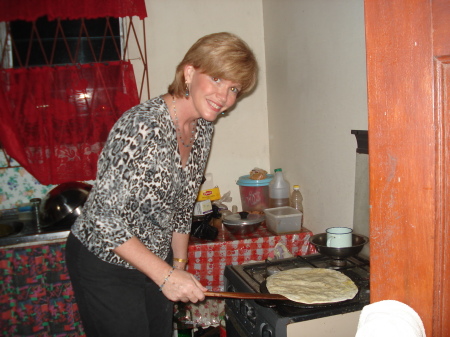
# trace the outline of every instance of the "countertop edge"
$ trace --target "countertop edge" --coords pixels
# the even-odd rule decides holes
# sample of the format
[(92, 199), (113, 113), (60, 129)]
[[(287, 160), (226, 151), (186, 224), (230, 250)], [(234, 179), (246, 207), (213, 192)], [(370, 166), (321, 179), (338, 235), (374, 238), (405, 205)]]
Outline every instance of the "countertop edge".
[(30, 246), (47, 244), (51, 243), (64, 242), (67, 238), (71, 230), (69, 230), (54, 232), (29, 235), (18, 236), (2, 238), (0, 241), (0, 249), (16, 248)]

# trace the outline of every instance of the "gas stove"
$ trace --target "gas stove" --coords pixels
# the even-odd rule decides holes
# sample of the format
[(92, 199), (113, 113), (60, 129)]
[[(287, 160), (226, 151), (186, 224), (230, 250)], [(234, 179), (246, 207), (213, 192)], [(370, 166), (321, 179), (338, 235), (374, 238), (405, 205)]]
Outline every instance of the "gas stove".
[(359, 289), (358, 294), (351, 300), (336, 303), (307, 305), (288, 301), (247, 300), (241, 299), (226, 299), (225, 303), (227, 318), (226, 324), (227, 328), (227, 337), (261, 336), (274, 337), (287, 337), (287, 325), (313, 320), (335, 315), (340, 315), (344, 318), (344, 314), (359, 311), (370, 302), (369, 267), (369, 261), (364, 258), (357, 256), (346, 258), (343, 266), (334, 266), (332, 258), (319, 254), (303, 256), (297, 256), (292, 258), (260, 262), (242, 265), (234, 265), (226, 266), (224, 273), (226, 291), (237, 292), (267, 292), (265, 281), (267, 277), (277, 272), (289, 269), (306, 267), (311, 268), (328, 268), (340, 271), (352, 279)]

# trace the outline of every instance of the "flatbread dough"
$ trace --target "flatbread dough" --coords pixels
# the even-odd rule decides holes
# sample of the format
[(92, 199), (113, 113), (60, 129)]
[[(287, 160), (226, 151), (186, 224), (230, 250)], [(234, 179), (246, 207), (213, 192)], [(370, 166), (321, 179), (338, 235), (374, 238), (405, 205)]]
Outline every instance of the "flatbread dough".
[(296, 302), (308, 304), (331, 303), (353, 299), (358, 292), (358, 288), (351, 279), (342, 273), (331, 269), (321, 268), (297, 268), (283, 271), (268, 277), (266, 283), (269, 293), (283, 295), (289, 299)]

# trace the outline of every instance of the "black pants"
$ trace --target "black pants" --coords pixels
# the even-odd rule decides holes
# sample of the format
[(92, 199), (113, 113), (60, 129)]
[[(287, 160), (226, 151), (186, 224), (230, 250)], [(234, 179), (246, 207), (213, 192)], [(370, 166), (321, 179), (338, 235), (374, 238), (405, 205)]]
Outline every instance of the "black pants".
[[(137, 270), (131, 270), (104, 262), (86, 249), (76, 237), (70, 234), (66, 246), (66, 262), (85, 333), (89, 337), (168, 337), (172, 335), (173, 303), (165, 297), (154, 282)], [(168, 256), (167, 261), (171, 261), (172, 256)]]

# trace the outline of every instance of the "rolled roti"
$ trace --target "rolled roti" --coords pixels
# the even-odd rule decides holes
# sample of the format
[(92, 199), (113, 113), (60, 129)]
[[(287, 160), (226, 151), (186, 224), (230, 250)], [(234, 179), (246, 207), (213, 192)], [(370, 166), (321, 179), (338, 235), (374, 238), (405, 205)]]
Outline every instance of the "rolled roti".
[(358, 292), (358, 288), (352, 280), (341, 272), (330, 269), (322, 268), (297, 268), (283, 271), (268, 277), (266, 283), (267, 288), (270, 293), (283, 295), (293, 301), (306, 304), (333, 303), (353, 299)]

